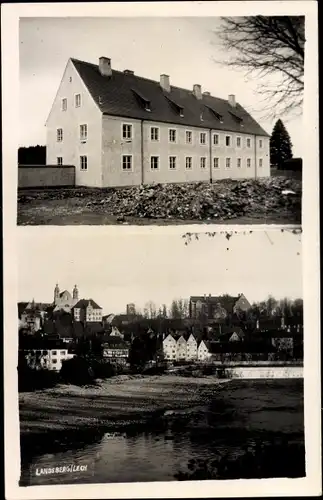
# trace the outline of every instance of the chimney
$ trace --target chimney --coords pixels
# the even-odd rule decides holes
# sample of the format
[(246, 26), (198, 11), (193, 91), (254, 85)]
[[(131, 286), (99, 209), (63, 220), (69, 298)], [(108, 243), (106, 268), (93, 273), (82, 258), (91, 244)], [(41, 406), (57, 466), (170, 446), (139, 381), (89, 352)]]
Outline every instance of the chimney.
[(228, 97), (228, 101), (231, 107), (236, 107), (236, 104), (235, 95), (230, 94)]
[(203, 96), (210, 96), (211, 95), (210, 92), (206, 91), (204, 93), (203, 91)]
[(203, 99), (202, 98), (202, 96), (201, 85), (197, 84), (194, 84), (193, 87), (193, 93), (195, 97), (199, 100)]
[(134, 75), (134, 71), (127, 69), (125, 71), (124, 69), (124, 74), (130, 75)]
[(108, 77), (112, 75), (111, 60), (110, 58), (102, 57), (100, 57), (99, 60), (99, 70), (101, 75), (104, 76), (108, 76)]
[(161, 75), (160, 76), (160, 85), (164, 91), (165, 90), (166, 92), (170, 92), (170, 80), (169, 75), (163, 74)]

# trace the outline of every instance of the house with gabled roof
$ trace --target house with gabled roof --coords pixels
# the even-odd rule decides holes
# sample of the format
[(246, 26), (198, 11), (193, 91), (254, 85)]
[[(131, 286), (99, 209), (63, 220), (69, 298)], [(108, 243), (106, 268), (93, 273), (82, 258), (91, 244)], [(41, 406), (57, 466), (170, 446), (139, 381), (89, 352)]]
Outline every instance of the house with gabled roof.
[(203, 92), (200, 84), (195, 84), (191, 90), (173, 86), (168, 75), (162, 74), (158, 81), (135, 75), (132, 70), (119, 71), (112, 68), (111, 58), (100, 57), (97, 65), (72, 58), (68, 61), (47, 120), (46, 161), (48, 165), (74, 165), (76, 185), (103, 187), (178, 182), (210, 181), (225, 178), (257, 178), (270, 176), (269, 157), (269, 135), (231, 94), (226, 100), (215, 97), (208, 92)]
[(102, 322), (102, 308), (92, 299), (82, 299), (78, 301), (72, 308), (72, 312), (74, 321), (78, 322), (78, 321), (87, 323), (92, 322)]
[(224, 320), (229, 316), (239, 312), (240, 311), (248, 311), (252, 306), (242, 292), (237, 296), (224, 295), (222, 296), (212, 296), (211, 294), (202, 296), (191, 296), (189, 302), (189, 310), (190, 318), (195, 319), (203, 318), (209, 320), (214, 320), (220, 322)]

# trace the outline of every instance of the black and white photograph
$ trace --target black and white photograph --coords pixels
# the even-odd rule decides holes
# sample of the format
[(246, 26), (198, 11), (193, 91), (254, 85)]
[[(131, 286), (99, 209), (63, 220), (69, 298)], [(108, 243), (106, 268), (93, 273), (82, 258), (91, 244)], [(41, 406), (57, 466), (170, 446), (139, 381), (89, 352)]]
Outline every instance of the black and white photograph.
[(9, 3), (2, 6), (3, 258), (5, 465), (5, 497), (9, 500), (113, 498), (211, 498), (316, 496), (322, 494), (320, 387), (318, 41), (317, 3), (313, 0), (225, 1)]
[[(36, 231), (25, 232), (19, 237), (18, 371), (21, 453), (21, 485), (139, 482), (288, 477), (305, 477), (303, 386), (303, 343), (302, 248), (300, 231), (274, 231), (203, 234), (195, 236), (175, 234), (123, 235), (113, 239), (103, 234), (96, 236), (96, 248), (90, 258), (86, 235), (75, 233), (65, 237), (65, 246), (55, 247), (47, 229), (42, 238), (35, 238)], [(126, 257), (131, 247), (131, 261)], [(31, 281), (30, 268), (34, 269)]]
[(18, 225), (133, 224), (233, 223), (238, 224), (301, 224), (304, 60), (306, 48), (305, 37), (305, 16), (282, 16), (212, 17), (58, 18), (21, 18), (19, 23), (20, 119), (18, 162)]

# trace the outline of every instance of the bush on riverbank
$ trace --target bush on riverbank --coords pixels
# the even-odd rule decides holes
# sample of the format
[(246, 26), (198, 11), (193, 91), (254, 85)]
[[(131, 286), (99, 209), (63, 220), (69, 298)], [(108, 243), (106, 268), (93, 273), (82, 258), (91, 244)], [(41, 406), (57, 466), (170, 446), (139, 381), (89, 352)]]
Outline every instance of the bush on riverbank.
[(51, 371), (44, 369), (32, 369), (26, 365), (24, 366), (18, 366), (18, 392), (27, 392), (49, 388), (56, 386), (61, 380), (59, 373)]
[(231, 458), (227, 456), (215, 456), (212, 460), (198, 459), (192, 459), (188, 461), (186, 472), (180, 471), (173, 476), (178, 480), (196, 480), (219, 479), (232, 479), (243, 478), (247, 479), (258, 478), (265, 478), (286, 477), (293, 478), (305, 476), (305, 453), (304, 446), (299, 444), (291, 444), (286, 440), (279, 442), (270, 442), (265, 444), (259, 441), (252, 446), (246, 448), (242, 456)]

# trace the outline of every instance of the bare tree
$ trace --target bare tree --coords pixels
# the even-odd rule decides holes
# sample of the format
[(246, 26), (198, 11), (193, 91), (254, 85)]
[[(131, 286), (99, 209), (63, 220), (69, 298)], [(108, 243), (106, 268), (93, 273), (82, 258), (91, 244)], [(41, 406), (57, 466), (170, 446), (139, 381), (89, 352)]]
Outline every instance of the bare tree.
[(232, 54), (231, 58), (221, 62), (226, 65), (247, 71), (247, 75), (257, 75), (262, 81), (259, 87), (259, 91), (264, 97), (268, 104), (267, 110), (271, 109), (271, 116), (276, 116), (280, 114), (300, 109), (303, 101), (304, 78), (305, 16), (249, 16), (245, 17), (224, 17), (216, 32), (226, 53)]

